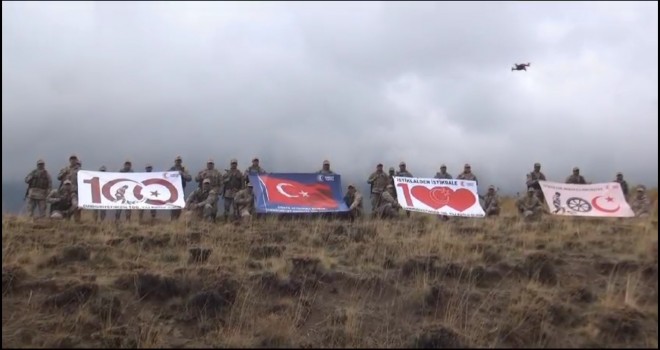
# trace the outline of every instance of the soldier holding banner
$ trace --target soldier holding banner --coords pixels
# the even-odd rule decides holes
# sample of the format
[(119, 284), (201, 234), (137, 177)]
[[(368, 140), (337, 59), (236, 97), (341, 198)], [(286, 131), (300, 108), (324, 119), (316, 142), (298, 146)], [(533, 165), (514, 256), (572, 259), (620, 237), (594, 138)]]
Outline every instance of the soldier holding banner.
[(458, 178), (456, 179), (463, 180), (468, 180), (475, 181), (478, 185), (478, 181), (477, 178), (471, 171), (471, 165), (469, 164), (465, 164), (464, 167), (464, 171), (456, 177)]
[(218, 192), (213, 188), (211, 179), (207, 178), (202, 181), (202, 187), (195, 190), (191, 195), (186, 202), (186, 207), (193, 212), (198, 219), (202, 219), (208, 221), (215, 222), (217, 212), (218, 198), (219, 200)]
[(617, 172), (615, 182), (619, 183), (621, 187), (622, 191), (624, 195), (624, 198), (628, 201), (629, 190), (628, 183), (623, 179), (623, 175), (622, 172)]
[(535, 163), (533, 171), (527, 174), (526, 179), (526, 184), (528, 189), (533, 188), (540, 201), (544, 201), (544, 196), (539, 181), (546, 181), (545, 175), (540, 171), (541, 167), (541, 163)]
[(381, 218), (392, 218), (397, 216), (398, 211), (401, 207), (393, 195), (394, 190), (394, 186), (388, 184), (385, 191), (384, 191), (378, 196), (378, 200), (376, 204), (376, 208), (372, 215)]
[(50, 217), (56, 219), (70, 219), (73, 215), (75, 222), (81, 222), (80, 215), (74, 215), (81, 210), (78, 207), (77, 193), (73, 189), (72, 182), (68, 179), (63, 182), (61, 189), (53, 189), (49, 194), (46, 200), (50, 205)]
[[(406, 163), (402, 161), (399, 165), (400, 170), (395, 174), (395, 176), (400, 177), (407, 177), (411, 178), (414, 177), (406, 168)], [(411, 213), (410, 211), (406, 210), (406, 216), (410, 218)], [(397, 199), (396, 190), (394, 192), (394, 198)]]
[(317, 172), (318, 174), (327, 175), (332, 175), (336, 174), (334, 172), (330, 170), (330, 163), (328, 160), (324, 160), (322, 165), (322, 169)]
[(359, 192), (354, 184), (350, 184), (347, 189), (346, 203), (349, 207), (349, 212), (351, 221), (354, 221), (362, 216), (363, 210), (363, 195)]
[(440, 172), (437, 172), (434, 178), (439, 179), (453, 179), (451, 175), (447, 172), (447, 168), (445, 164), (442, 164), (440, 168)]
[(587, 184), (586, 180), (585, 179), (581, 174), (580, 176), (580, 171), (578, 167), (574, 167), (572, 175), (568, 176), (565, 182), (567, 184)]
[[(192, 181), (192, 177), (191, 176), (183, 165), (181, 156), (177, 156), (175, 159), (175, 164), (168, 171), (178, 171), (180, 175), (182, 182), (182, 187), (185, 192), (186, 183)], [(171, 211), (171, 220), (176, 220), (180, 217), (181, 211), (180, 209), (176, 209)]]

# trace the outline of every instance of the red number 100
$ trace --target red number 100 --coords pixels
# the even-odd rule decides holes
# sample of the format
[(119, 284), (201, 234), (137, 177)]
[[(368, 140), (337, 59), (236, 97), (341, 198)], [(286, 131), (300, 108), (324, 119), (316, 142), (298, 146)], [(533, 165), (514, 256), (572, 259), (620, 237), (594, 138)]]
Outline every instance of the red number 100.
[(91, 184), (92, 202), (98, 204), (102, 203), (101, 202), (101, 195), (100, 182), (99, 177), (94, 177), (94, 178), (82, 181), (87, 184)]

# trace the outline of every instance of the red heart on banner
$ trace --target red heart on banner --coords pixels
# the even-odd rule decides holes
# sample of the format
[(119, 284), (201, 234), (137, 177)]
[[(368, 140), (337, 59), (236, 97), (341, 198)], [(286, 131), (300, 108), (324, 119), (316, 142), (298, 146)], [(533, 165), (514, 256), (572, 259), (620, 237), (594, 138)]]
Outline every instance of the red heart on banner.
[(448, 187), (436, 187), (429, 189), (423, 186), (413, 186), (410, 192), (413, 196), (426, 205), (436, 210), (446, 205), (458, 211), (462, 212), (472, 206), (476, 201), (475, 195), (469, 190), (461, 188), (455, 191)]

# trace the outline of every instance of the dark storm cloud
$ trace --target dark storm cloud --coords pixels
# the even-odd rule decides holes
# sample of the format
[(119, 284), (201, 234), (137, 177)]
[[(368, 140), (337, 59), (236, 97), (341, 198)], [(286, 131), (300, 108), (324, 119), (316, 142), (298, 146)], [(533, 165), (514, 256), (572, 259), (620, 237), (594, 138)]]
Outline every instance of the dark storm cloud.
[[(53, 173), (66, 164), (69, 153), (80, 154), (85, 168), (119, 168), (126, 157), (132, 159), (136, 169), (148, 162), (165, 169), (179, 153), (189, 167), (196, 171), (211, 156), (222, 169), (235, 156), (244, 168), (255, 154), (269, 171), (318, 171), (323, 159), (330, 159), (334, 169), (351, 181), (363, 181), (378, 161), (395, 167), (404, 159), (415, 176), (432, 176), (444, 162), (456, 176), (466, 161), (472, 164), (482, 187), (491, 182), (508, 191), (518, 191), (534, 161), (542, 162), (547, 176), (562, 181), (577, 164), (589, 181), (608, 181), (621, 169), (631, 181), (657, 185), (657, 28), (657, 3), (334, 3), (226, 3), (222, 2), (122, 3), (3, 3), (3, 182), (22, 178), (42, 156)], [(510, 72), (513, 62), (532, 62), (529, 72)]]

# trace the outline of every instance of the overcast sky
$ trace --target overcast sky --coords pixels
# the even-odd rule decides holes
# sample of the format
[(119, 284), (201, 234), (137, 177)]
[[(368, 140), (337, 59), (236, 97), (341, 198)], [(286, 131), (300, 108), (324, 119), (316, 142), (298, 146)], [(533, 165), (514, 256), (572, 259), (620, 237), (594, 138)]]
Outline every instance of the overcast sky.
[[(577, 165), (589, 182), (611, 181), (617, 171), (623, 171), (630, 182), (658, 185), (658, 2), (505, 3), (387, 2), (343, 3), (112, 2), (2, 2), (2, 181), (22, 179), (35, 165), (37, 158), (45, 158), (47, 168), (54, 173), (67, 164), (70, 153), (79, 154), (85, 169), (95, 170), (103, 164), (116, 171), (128, 157), (139, 170), (149, 161), (159, 170), (169, 167), (177, 154), (194, 173), (212, 156), (220, 169), (227, 168), (230, 159), (236, 157), (243, 170), (257, 154), (268, 171), (305, 172), (318, 170), (325, 158), (348, 181), (364, 181), (378, 162), (397, 167), (403, 159), (416, 177), (432, 177), (443, 162), (455, 177), (468, 161), (480, 181), (480, 191), (492, 183), (511, 193), (524, 189), (525, 175), (537, 160), (550, 180), (563, 181)], [(509, 70), (514, 62), (532, 62), (527, 72)]]

